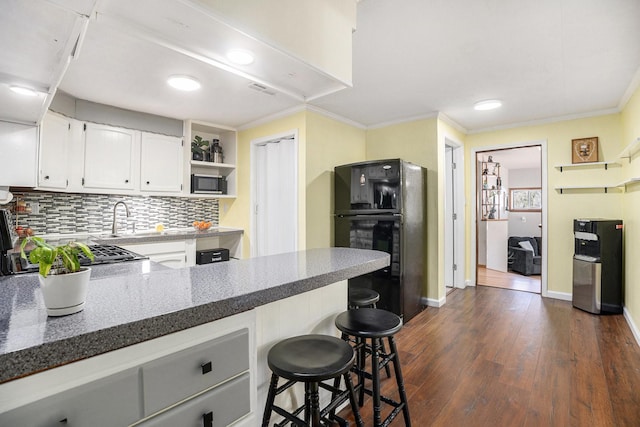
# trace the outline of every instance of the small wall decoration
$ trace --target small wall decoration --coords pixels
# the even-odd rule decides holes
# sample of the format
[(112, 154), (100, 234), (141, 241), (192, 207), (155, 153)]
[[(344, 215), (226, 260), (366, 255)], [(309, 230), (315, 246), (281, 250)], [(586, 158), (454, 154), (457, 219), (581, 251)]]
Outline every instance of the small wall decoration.
[(598, 137), (588, 137), (590, 138), (572, 139), (572, 163), (585, 163), (598, 162)]

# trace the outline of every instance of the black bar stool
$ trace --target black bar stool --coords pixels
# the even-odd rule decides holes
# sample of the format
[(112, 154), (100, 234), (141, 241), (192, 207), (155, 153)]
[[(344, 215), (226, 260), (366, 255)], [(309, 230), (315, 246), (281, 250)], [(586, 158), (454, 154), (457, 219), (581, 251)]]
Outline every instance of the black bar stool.
[[(355, 337), (356, 349), (359, 361), (354, 369), (359, 377), (356, 387), (360, 394), (360, 403), (362, 407), (364, 394), (372, 395), (373, 401), (374, 427), (387, 426), (402, 410), (406, 427), (411, 426), (408, 404), (394, 335), (403, 327), (402, 319), (395, 314), (385, 310), (370, 308), (362, 308), (355, 310), (349, 310), (338, 315), (335, 320), (336, 327), (342, 332), (342, 338), (349, 341), (351, 337)], [(380, 394), (380, 368), (392, 362), (393, 364), (400, 401), (395, 401)], [(390, 405), (394, 408), (385, 420), (381, 420), (381, 402)], [(365, 365), (364, 360), (367, 351), (371, 351), (371, 372), (367, 372), (363, 369)], [(383, 338), (387, 338), (390, 350), (388, 354), (383, 352), (380, 343)], [(365, 378), (371, 380), (371, 390), (365, 387)], [(367, 345), (367, 340), (371, 341)]]
[[(349, 309), (370, 308), (377, 308), (376, 305), (380, 298), (380, 294), (375, 290), (364, 288), (349, 288), (348, 293), (348, 305)], [(387, 376), (390, 379), (391, 375), (390, 369), (388, 365), (383, 365)], [(383, 353), (387, 353), (383, 342), (380, 338), (380, 343)], [(359, 357), (356, 362), (357, 364), (361, 361)]]
[[(267, 427), (273, 411), (285, 418), (281, 425), (291, 422), (294, 426), (320, 427), (322, 422), (329, 424), (334, 421), (343, 426), (348, 426), (347, 421), (336, 415), (336, 408), (349, 399), (357, 426), (362, 427), (363, 423), (359, 413), (350, 372), (355, 360), (354, 350), (348, 343), (336, 337), (324, 335), (304, 335), (283, 340), (272, 347), (268, 354), (268, 365), (272, 372), (271, 380), (263, 418), (262, 426)], [(291, 413), (274, 404), (275, 397), (298, 382), (305, 382), (305, 404)], [(319, 388), (331, 391), (331, 402), (320, 410)], [(342, 391), (339, 387), (341, 377), (344, 378), (346, 389)], [(289, 380), (278, 388), (279, 377)], [(334, 380), (332, 386), (321, 381)], [(297, 417), (304, 412), (304, 420)]]
[(355, 309), (359, 308), (368, 307), (376, 308), (376, 305), (380, 298), (379, 293), (371, 289), (363, 288), (349, 288), (348, 293), (348, 305), (350, 309)]

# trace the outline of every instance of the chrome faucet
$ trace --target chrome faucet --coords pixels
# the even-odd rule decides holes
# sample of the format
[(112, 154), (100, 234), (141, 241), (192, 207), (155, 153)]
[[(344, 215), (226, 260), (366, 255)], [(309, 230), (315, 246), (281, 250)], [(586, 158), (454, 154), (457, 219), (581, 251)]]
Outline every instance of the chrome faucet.
[(130, 217), (130, 213), (128, 207), (124, 201), (119, 201), (115, 203), (113, 210), (112, 234), (112, 235), (116, 235), (117, 233), (117, 229), (116, 212), (118, 205), (122, 204), (125, 208), (126, 213), (126, 217), (129, 218)]

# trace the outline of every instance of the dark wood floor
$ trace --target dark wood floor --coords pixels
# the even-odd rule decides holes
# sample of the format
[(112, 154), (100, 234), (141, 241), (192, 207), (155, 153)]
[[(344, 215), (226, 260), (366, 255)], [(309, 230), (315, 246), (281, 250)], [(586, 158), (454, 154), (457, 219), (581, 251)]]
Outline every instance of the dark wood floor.
[[(441, 308), (428, 308), (405, 325), (396, 337), (404, 373), (413, 426), (591, 426), (640, 426), (640, 349), (622, 315), (595, 316), (573, 308), (569, 302), (543, 298), (538, 294), (488, 287), (472, 287), (455, 291), (447, 296), (447, 303)], [(370, 403), (368, 399), (362, 409), (365, 425), (372, 425)], [(393, 394), (393, 380), (384, 378), (383, 393)], [(405, 425), (400, 415), (391, 425)]]

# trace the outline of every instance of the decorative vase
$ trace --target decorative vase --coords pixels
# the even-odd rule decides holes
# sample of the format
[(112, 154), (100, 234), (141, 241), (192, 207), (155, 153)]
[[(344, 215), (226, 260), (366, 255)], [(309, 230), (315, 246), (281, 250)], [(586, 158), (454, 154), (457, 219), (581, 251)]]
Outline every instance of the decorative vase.
[(77, 272), (57, 275), (49, 274), (46, 278), (38, 274), (48, 316), (62, 316), (71, 314), (84, 310), (85, 301), (91, 272), (90, 267), (83, 267)]

